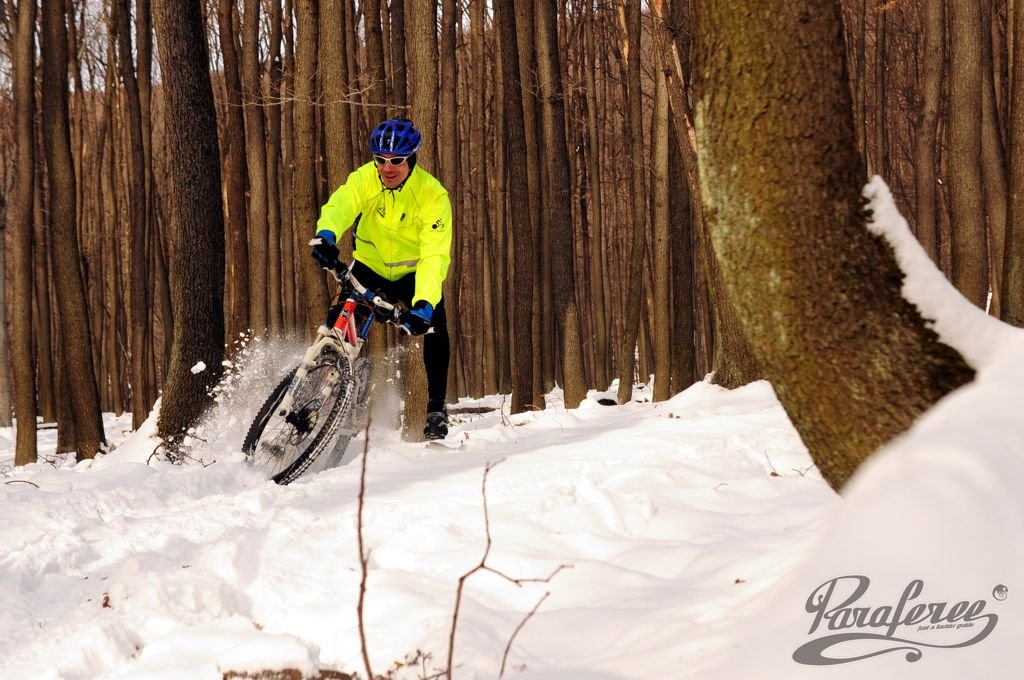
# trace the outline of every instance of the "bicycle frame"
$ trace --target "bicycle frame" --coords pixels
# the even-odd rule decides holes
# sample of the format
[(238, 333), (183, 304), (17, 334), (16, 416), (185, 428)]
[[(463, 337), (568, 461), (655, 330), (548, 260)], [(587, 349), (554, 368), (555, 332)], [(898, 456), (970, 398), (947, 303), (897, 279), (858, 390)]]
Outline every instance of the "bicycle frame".
[[(278, 416), (287, 417), (294, 403), (295, 388), (308, 374), (309, 370), (316, 365), (316, 360), (325, 349), (329, 348), (345, 356), (352, 362), (358, 357), (361, 352), (377, 310), (389, 312), (391, 316), (384, 321), (397, 325), (400, 308), (381, 297), (375, 292), (367, 289), (350, 273), (349, 268), (338, 263), (338, 268), (329, 269), (343, 291), (347, 282), (351, 289), (333, 326), (321, 325), (317, 332), (317, 338), (306, 350), (298, 367), (279, 406)], [(329, 397), (334, 386), (341, 376), (334, 371), (322, 388), (321, 395), (324, 399)], [(364, 322), (359, 325), (355, 311), (362, 306), (367, 314)]]

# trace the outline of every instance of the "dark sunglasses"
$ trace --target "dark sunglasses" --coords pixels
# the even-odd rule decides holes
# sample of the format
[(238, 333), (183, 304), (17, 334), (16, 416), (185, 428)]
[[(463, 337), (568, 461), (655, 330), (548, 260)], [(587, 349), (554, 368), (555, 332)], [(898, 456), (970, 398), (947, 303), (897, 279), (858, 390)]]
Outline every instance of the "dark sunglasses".
[(379, 155), (373, 155), (374, 162), (379, 166), (389, 165), (394, 166), (400, 166), (406, 163), (409, 156), (396, 156), (389, 158)]

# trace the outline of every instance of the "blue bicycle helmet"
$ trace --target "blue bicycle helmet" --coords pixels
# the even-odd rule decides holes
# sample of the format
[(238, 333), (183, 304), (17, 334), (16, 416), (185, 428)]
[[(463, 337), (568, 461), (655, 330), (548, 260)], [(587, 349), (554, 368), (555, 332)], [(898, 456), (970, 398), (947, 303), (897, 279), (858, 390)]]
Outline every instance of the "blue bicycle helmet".
[(422, 142), (421, 134), (407, 118), (395, 118), (381, 122), (376, 126), (370, 135), (369, 147), (371, 154), (381, 154), (386, 153), (398, 155), (410, 155), (416, 153)]

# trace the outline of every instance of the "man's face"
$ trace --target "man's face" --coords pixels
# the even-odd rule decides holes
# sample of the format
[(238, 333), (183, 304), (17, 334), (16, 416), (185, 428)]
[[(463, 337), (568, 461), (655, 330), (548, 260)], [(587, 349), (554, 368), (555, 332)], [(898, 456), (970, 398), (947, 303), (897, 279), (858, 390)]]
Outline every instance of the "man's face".
[[(383, 184), (390, 189), (396, 188), (404, 182), (411, 172), (408, 160), (408, 156), (404, 156), (388, 153), (374, 154), (374, 161)], [(399, 164), (392, 163), (392, 159)]]

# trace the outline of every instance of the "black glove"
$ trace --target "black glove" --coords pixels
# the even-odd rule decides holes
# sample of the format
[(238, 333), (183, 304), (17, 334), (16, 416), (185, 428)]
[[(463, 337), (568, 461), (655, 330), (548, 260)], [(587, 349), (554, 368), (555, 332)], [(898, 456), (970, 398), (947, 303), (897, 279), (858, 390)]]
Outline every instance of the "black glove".
[(312, 248), (312, 257), (318, 261), (325, 268), (332, 269), (337, 266), (338, 261), (339, 251), (335, 243), (335, 235), (330, 230), (322, 230), (317, 233), (315, 238), (310, 241)]
[(412, 309), (405, 312), (400, 316), (401, 327), (403, 331), (411, 335), (423, 335), (430, 329), (433, 310), (433, 306), (424, 300), (420, 300), (415, 303)]

